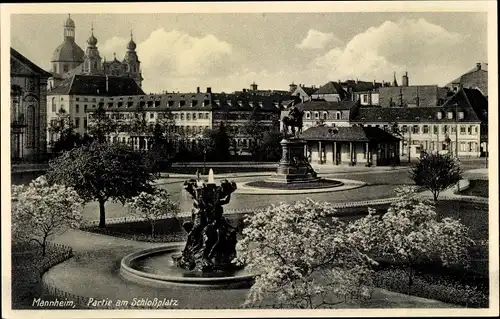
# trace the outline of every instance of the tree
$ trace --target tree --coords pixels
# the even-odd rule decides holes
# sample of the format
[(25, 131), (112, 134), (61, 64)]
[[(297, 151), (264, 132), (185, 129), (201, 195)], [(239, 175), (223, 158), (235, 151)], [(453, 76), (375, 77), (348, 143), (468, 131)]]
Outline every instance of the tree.
[(129, 213), (142, 218), (151, 224), (151, 237), (154, 238), (155, 234), (155, 224), (158, 219), (167, 215), (171, 217), (176, 217), (179, 211), (179, 206), (170, 199), (170, 195), (166, 190), (158, 189), (153, 194), (149, 193), (143, 192), (127, 201), (126, 206)]
[(282, 148), (280, 143), (283, 138), (283, 134), (280, 131), (272, 130), (264, 133), (262, 139), (262, 141), (258, 149), (258, 158), (259, 158), (265, 161), (277, 161), (281, 158), (282, 152)]
[(411, 177), (416, 185), (424, 187), (432, 192), (435, 201), (437, 202), (440, 192), (457, 183), (462, 177), (462, 173), (457, 159), (450, 156), (450, 154), (424, 154), (414, 166), (411, 172)]
[(98, 106), (95, 112), (89, 116), (88, 131), (90, 136), (101, 143), (106, 143), (106, 136), (112, 133), (117, 133), (119, 128), (120, 124), (116, 119), (112, 119), (106, 112), (102, 106)]
[(82, 220), (81, 214), (83, 201), (73, 188), (57, 184), (49, 185), (45, 177), (42, 175), (28, 185), (12, 185), (12, 232), (13, 238), (23, 241), (33, 241), (39, 245), (42, 251), (42, 256), (46, 256), (46, 249), (47, 243), (54, 235), (62, 232), (69, 228), (74, 228), (79, 226)]
[[(247, 225), (243, 230), (243, 239), (238, 243), (239, 261), (258, 274), (247, 298), (246, 304), (257, 303), (269, 296), (282, 304), (304, 308), (316, 308), (343, 302), (349, 298), (365, 298), (371, 295), (371, 273), (370, 266), (374, 261), (362, 252), (356, 237), (345, 231), (345, 226), (338, 218), (333, 216), (335, 210), (330, 203), (319, 203), (309, 199), (292, 204), (280, 203), (245, 219)], [(333, 297), (341, 297), (343, 301), (334, 300)]]
[(364, 251), (376, 258), (389, 258), (406, 266), (408, 273), (408, 289), (410, 292), (413, 282), (415, 266), (422, 261), (439, 259), (443, 265), (458, 263), (467, 259), (467, 249), (473, 242), (468, 235), (468, 229), (456, 219), (444, 218), (439, 221), (434, 206), (427, 201), (418, 198), (414, 187), (404, 187), (396, 190), (398, 196), (384, 215), (376, 215), (374, 208), (369, 210), (369, 215), (356, 221), (347, 227), (353, 230), (353, 238), (368, 250)]
[(49, 168), (47, 172), (48, 183), (55, 183), (73, 187), (78, 194), (87, 202), (94, 200), (98, 201), (100, 214), (99, 227), (105, 227), (105, 204), (109, 199), (118, 200), (123, 203), (128, 199), (143, 192), (152, 192), (154, 188), (151, 184), (153, 177), (144, 164), (141, 154), (132, 150), (128, 145), (120, 144), (114, 144), (108, 145), (103, 143), (96, 142), (74, 149), (49, 162)]
[(261, 141), (264, 135), (264, 133), (267, 129), (262, 123), (262, 116), (257, 107), (253, 108), (247, 121), (243, 126), (243, 130), (244, 134), (248, 135), (253, 142), (250, 147), (250, 152), (254, 157), (258, 156), (259, 150), (259, 146), (258, 141)]
[(204, 135), (206, 138), (206, 146), (211, 158), (216, 160), (225, 161), (229, 160), (230, 156), (230, 150), (229, 152), (231, 142), (225, 126), (222, 121), (217, 129), (208, 130)]
[(49, 134), (56, 134), (58, 140), (52, 141), (52, 151), (55, 153), (59, 153), (70, 150), (74, 148), (82, 145), (89, 142), (90, 140), (89, 136), (85, 134), (82, 138), (80, 134), (75, 132), (73, 123), (70, 116), (64, 108), (60, 108), (55, 117), (51, 121), (48, 126)]

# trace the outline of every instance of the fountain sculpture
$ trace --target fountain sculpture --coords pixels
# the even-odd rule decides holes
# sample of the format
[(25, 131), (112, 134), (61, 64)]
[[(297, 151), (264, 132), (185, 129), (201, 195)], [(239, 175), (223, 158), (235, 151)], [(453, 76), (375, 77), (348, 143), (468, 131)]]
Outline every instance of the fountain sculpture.
[(230, 202), (231, 195), (236, 189), (236, 183), (223, 180), (219, 186), (215, 185), (213, 170), (210, 168), (208, 179), (206, 183), (199, 179), (192, 179), (184, 182), (184, 188), (192, 197), (194, 201), (193, 206), (191, 220), (184, 223), (183, 227), (188, 234), (187, 241), (181, 255), (173, 257), (175, 263), (180, 267), (187, 270), (208, 273), (231, 270), (238, 268), (233, 262), (236, 256), (236, 236), (237, 230), (229, 224), (227, 220), (223, 215), (223, 210), (222, 206)]

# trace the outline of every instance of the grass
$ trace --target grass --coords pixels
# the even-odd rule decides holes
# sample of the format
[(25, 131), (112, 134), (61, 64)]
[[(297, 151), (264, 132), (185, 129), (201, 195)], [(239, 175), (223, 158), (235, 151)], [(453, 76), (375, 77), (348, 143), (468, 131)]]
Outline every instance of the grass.
[(275, 182), (263, 181), (263, 180), (251, 182), (247, 183), (247, 186), (259, 188), (264, 188), (279, 189), (290, 190), (311, 189), (332, 188), (330, 187), (340, 186), (342, 183), (338, 181), (325, 179), (319, 179), (321, 180), (305, 183), (290, 183), (290, 184)]
[(489, 197), (489, 181), (487, 180), (470, 180), (470, 184), (469, 188), (459, 193), (463, 195), (476, 196), (487, 198)]

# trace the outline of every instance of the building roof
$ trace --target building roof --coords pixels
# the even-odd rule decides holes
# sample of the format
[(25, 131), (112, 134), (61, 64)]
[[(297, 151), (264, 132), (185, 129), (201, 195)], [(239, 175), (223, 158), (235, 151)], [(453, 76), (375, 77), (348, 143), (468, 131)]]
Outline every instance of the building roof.
[(336, 82), (330, 81), (319, 88), (314, 94), (320, 95), (325, 94), (339, 94), (340, 98), (343, 99), (346, 95), (346, 91), (342, 88), (341, 84)]
[[(40, 76), (45, 77), (51, 77), (52, 75), (51, 73), (41, 68), (24, 56), (16, 50), (11, 47), (10, 50), (11, 55), (11, 59), (14, 58), (18, 60), (26, 66), (30, 68), (33, 72), (38, 73)], [(12, 72), (13, 71), (11, 67), (11, 74)]]
[(414, 86), (382, 87), (378, 89), (379, 91), (379, 104), (384, 107), (401, 106), (401, 101), (403, 105), (412, 107), (420, 106), (433, 107), (438, 105), (440, 101), (443, 101), (447, 99), (447, 94), (449, 90), (446, 88), (440, 88), (436, 85), (416, 85)]
[(447, 101), (443, 105), (443, 107), (454, 107), (456, 102), (461, 108), (472, 108), (476, 114), (480, 121), (487, 123), (488, 119), (488, 101), (484, 95), (480, 91), (476, 89), (470, 89), (462, 88), (457, 92)]
[(68, 37), (54, 50), (51, 62), (83, 62), (84, 58), (84, 52), (76, 43), (73, 38)]
[(311, 100), (301, 103), (295, 105), (299, 110), (304, 111), (314, 111), (319, 110), (317, 111), (328, 110), (349, 110), (357, 104), (353, 101), (330, 102), (322, 100)]
[(48, 93), (48, 95), (78, 95), (101, 96), (139, 95), (145, 95), (142, 90), (132, 78), (123, 77), (84, 75), (74, 75), (66, 79), (59, 85)]
[[(455, 106), (448, 106), (446, 107), (395, 107), (391, 108), (381, 107), (359, 108), (354, 112), (349, 113), (351, 117), (350, 121), (357, 123), (395, 123), (427, 123), (431, 122), (438, 123), (456, 123), (455, 114), (452, 119), (448, 119), (447, 112), (455, 112)], [(456, 109), (459, 112), (464, 112), (464, 118), (458, 121), (467, 122), (479, 123), (480, 120), (472, 108), (467, 105), (461, 104), (460, 103)], [(438, 118), (438, 113), (441, 112), (441, 119)]]
[(346, 80), (348, 81), (340, 82), (341, 86), (347, 90), (348, 91), (355, 92), (368, 91), (372, 91), (383, 86), (383, 84), (379, 82), (360, 81), (358, 80)]
[(454, 87), (461, 86), (465, 88), (470, 88), (474, 89), (475, 88), (479, 89), (484, 96), (488, 96), (488, 63), (477, 63), (475, 68), (472, 69), (458, 77), (445, 86), (450, 88)]
[(298, 95), (301, 90), (305, 95), (310, 96), (318, 90), (319, 89), (315, 87), (297, 86), (297, 88), (293, 91), (292, 95)]
[(399, 138), (379, 128), (373, 127), (363, 127), (357, 126), (347, 127), (341, 126), (337, 127), (325, 126), (317, 126), (306, 129), (303, 133), (299, 134), (301, 138), (311, 141), (320, 140), (326, 141), (365, 142), (376, 141), (395, 142), (400, 140)]

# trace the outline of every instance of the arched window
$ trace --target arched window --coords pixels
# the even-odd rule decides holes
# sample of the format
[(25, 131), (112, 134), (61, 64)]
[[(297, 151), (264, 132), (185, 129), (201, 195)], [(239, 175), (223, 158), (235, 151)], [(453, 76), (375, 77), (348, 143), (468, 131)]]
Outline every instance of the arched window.
[(26, 123), (27, 125), (26, 129), (27, 133), (27, 147), (29, 148), (33, 148), (35, 143), (35, 109), (33, 105), (29, 105), (27, 108), (27, 119)]
[(336, 112), (336, 120), (340, 120), (341, 118), (341, 113), (340, 112)]

